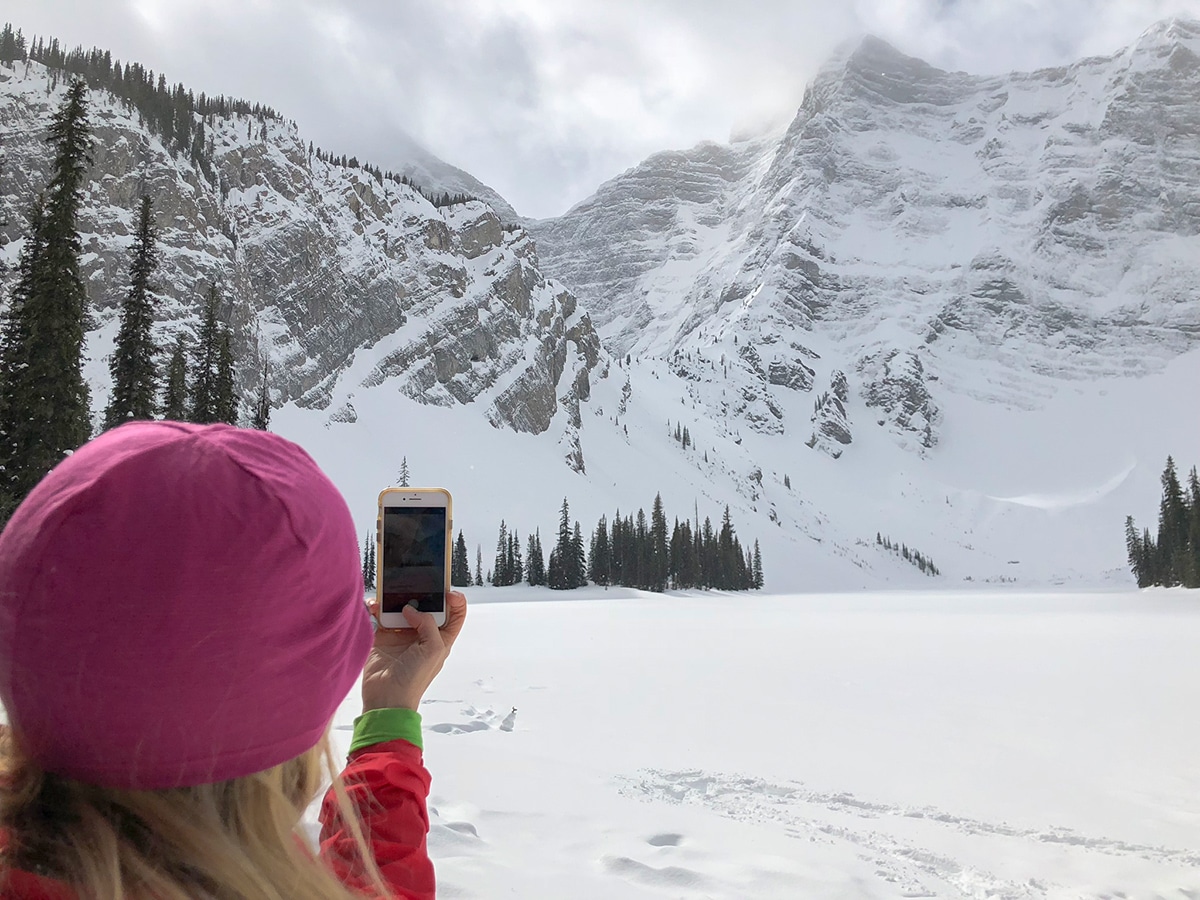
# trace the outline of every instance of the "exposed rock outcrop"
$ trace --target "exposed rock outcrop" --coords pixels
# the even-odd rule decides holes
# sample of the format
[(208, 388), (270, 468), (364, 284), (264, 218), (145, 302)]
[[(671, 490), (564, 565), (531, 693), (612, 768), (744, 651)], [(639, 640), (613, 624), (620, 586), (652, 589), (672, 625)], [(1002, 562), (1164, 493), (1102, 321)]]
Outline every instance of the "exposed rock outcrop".
[(836, 459), (841, 456), (846, 446), (852, 443), (852, 435), (846, 407), (849, 400), (849, 393), (845, 374), (839, 370), (832, 373), (829, 390), (821, 394), (816, 400), (812, 417), (813, 429), (812, 435), (806, 443), (811, 448), (817, 449)]
[(915, 352), (894, 349), (863, 358), (858, 365), (858, 371), (867, 382), (863, 394), (866, 405), (876, 409), (880, 415), (879, 424), (889, 423), (903, 437), (911, 436), (916, 438), (921, 449), (929, 449), (937, 443), (936, 425), (940, 422), (941, 413), (928, 388), (923, 363)]
[[(484, 402), (496, 427), (545, 432), (561, 409), (560, 393), (585, 401), (593, 372), (603, 353), (596, 332), (569, 292), (545, 279), (530, 235), (481, 200), (436, 207), (410, 186), (377, 177), (366, 170), (323, 162), (288, 121), (239, 115), (203, 117), (213, 178), (167, 148), (127, 105), (101, 90), (90, 96), (96, 148), (80, 222), (85, 241), (83, 264), (98, 328), (88, 339), (91, 354), (106, 355), (126, 277), (128, 242), (134, 208), (143, 193), (153, 197), (162, 261), (156, 277), (159, 345), (169, 346), (177, 333), (194, 334), (199, 304), (211, 283), (221, 286), (247, 395), (264, 358), (270, 362), (274, 401), (321, 409), (334, 405), (331, 421), (354, 421), (353, 389), (393, 381), (402, 393), (423, 403), (449, 405)], [(41, 134), (64, 93), (62, 81), (35, 62), (0, 70), (0, 133), (5, 155), (0, 194), (0, 256), (13, 255), (2, 246), (19, 236), (28, 203), (45, 178), (49, 159)], [(103, 378), (93, 385), (93, 399), (101, 409), (109, 386)]]

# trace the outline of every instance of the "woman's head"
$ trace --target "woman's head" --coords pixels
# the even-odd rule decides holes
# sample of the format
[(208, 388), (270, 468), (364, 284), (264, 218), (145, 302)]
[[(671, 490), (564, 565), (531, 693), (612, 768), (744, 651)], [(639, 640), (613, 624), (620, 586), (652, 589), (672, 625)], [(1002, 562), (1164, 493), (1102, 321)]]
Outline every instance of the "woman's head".
[(86, 445), (54, 469), (22, 503), (0, 537), (0, 694), (25, 752), (47, 772), (100, 786), (128, 789), (164, 789), (225, 781), (280, 765), (313, 747), (360, 672), (371, 642), (371, 627), (364, 605), (356, 533), (341, 494), (302, 449), (276, 435), (227, 427), (145, 422), (121, 426)]
[(0, 693), (13, 727), (0, 745), (0, 827), (8, 831), (8, 861), (43, 869), (95, 897), (349, 897), (300, 846), (293, 832), (303, 810), (333, 767), (325, 729), (360, 672), (371, 644), (355, 531), (343, 497), (302, 449), (276, 435), (227, 427), (148, 422), (125, 425), (94, 440), (59, 465), (29, 494), (0, 535)]

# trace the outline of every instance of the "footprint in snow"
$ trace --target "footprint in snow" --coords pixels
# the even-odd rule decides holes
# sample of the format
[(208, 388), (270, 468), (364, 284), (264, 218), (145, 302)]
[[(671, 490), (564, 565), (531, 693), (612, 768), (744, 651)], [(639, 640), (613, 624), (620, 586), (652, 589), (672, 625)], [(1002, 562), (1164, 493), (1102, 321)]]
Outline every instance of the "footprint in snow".
[(502, 719), (491, 707), (481, 711), (472, 706), (468, 706), (462, 710), (462, 714), (466, 717), (466, 721), (441, 723), (428, 726), (428, 730), (439, 733), (448, 734), (460, 734), (498, 729), (510, 733), (513, 729), (517, 711), (515, 706), (511, 712)]

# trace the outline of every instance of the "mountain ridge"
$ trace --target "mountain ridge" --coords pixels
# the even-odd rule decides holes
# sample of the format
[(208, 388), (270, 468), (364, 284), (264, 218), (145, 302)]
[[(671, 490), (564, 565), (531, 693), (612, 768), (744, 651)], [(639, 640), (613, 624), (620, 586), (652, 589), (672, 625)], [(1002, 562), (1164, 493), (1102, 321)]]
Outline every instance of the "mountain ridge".
[[(730, 505), (747, 545), (760, 538), (772, 590), (925, 584), (925, 576), (874, 545), (879, 531), (938, 560), (940, 583), (1124, 583), (1121, 520), (1149, 518), (1163, 457), (1200, 436), (1136, 395), (1147, 384), (1169, 393), (1194, 378), (1196, 221), (1190, 205), (1187, 90), (1161, 121), (1147, 99), (1193, 83), (1191, 69), (1147, 51), (1156, 64), (1130, 70), (1101, 110), (1094, 85), (1107, 85), (1112, 59), (1017, 77), (962, 76), (927, 68), (905, 95), (899, 76), (873, 75), (815, 82), (790, 124), (746, 141), (656, 153), (559, 218), (520, 225), (482, 200), (436, 207), (411, 187), (311, 157), (294, 126), (244, 116), (206, 123), (220, 177), (214, 185), (144, 128), (126, 105), (99, 95), (95, 109), (101, 142), (84, 218), (85, 266), (98, 311), (87, 375), (102, 408), (133, 204), (143, 189), (154, 191), (165, 239), (160, 338), (192, 328), (202, 285), (219, 278), (228, 294), (244, 373), (271, 359), (279, 430), (308, 446), (358, 510), (368, 510), (404, 452), (422, 480), (452, 485), (467, 498), (458, 517), (472, 535), (486, 534), (503, 518), (526, 535), (567, 496), (584, 523), (661, 495), (668, 506), (716, 519)], [(55, 102), (48, 72), (0, 70), (1, 213), (13, 238), (44, 155), (36, 133)], [(1144, 147), (1165, 149), (1174, 167), (1159, 173)], [(1087, 499), (1039, 506), (1020, 499), (1052, 495)], [(1149, 284), (1156, 302), (1130, 302)], [(680, 426), (692, 436), (689, 448), (672, 439)], [(1133, 216), (1139, 226), (1129, 242), (1120, 233)], [(896, 50), (888, 66), (914, 66)]]

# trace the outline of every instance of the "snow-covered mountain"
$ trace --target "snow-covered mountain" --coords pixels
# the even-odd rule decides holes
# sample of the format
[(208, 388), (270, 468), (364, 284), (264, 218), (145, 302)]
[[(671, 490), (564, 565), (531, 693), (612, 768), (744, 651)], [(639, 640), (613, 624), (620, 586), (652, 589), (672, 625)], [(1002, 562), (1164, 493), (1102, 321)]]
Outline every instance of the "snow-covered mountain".
[[(469, 544), (490, 549), (502, 517), (512, 532), (553, 531), (563, 496), (587, 530), (603, 514), (637, 509), (661, 492), (670, 516), (718, 519), (727, 504), (744, 544), (761, 541), (769, 590), (979, 583), (1128, 583), (1121, 526), (1127, 512), (1151, 525), (1165, 455), (1200, 463), (1200, 421), (1187, 411), (1200, 373), (1200, 271), (1200, 26), (1177, 21), (1155, 28), (1124, 53), (1056, 70), (991, 79), (938, 71), (870, 38), (828, 63), (785, 132), (653, 156), (559, 219), (520, 225), (505, 203), (422, 150), (404, 171), (429, 190), (474, 193), (480, 200), (438, 208), (408, 186), (322, 160), (289, 122), (269, 117), (205, 116), (214, 178), (168, 150), (129, 107), (102, 90), (91, 93), (98, 146), (84, 217), (85, 264), (98, 327), (89, 337), (89, 377), (98, 409), (108, 397), (107, 365), (138, 196), (153, 194), (163, 241), (160, 337), (192, 329), (206, 284), (219, 281), (229, 298), (247, 394), (265, 356), (273, 365), (277, 430), (302, 442), (334, 477), (368, 530), (375, 497), (406, 457), (415, 482), (449, 486)], [(33, 63), (0, 72), (0, 259), (15, 260), (25, 207), (46, 171), (41, 132), (62, 95), (61, 77)], [(944, 574), (932, 581), (875, 538), (921, 550)]]
[[(851, 401), (876, 410), (901, 440), (921, 450), (934, 446), (943, 426), (942, 396), (954, 391), (1030, 408), (1068, 381), (1153, 372), (1200, 341), (1200, 23), (1169, 20), (1112, 57), (1087, 59), (1065, 68), (987, 78), (938, 70), (871, 37), (830, 61), (819, 74), (785, 133), (726, 146), (708, 144), (656, 156), (609, 182), (562, 217), (533, 224), (544, 267), (577, 291), (613, 351), (678, 358), (681, 375), (706, 359), (739, 371), (745, 387), (731, 411), (751, 428), (775, 433), (802, 427), (781, 417), (779, 397), (848, 381)], [(818, 442), (841, 430), (839, 410), (820, 402), (815, 423)]]

